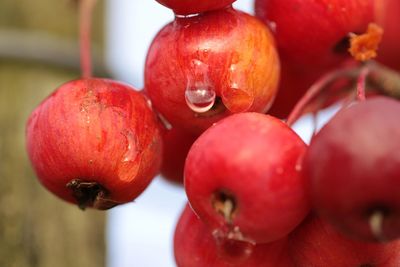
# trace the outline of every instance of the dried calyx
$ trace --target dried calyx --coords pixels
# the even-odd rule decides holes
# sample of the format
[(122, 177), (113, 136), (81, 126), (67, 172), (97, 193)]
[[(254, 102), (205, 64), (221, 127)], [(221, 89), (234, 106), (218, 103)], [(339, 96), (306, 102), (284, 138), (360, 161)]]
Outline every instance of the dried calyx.
[(79, 179), (75, 179), (69, 182), (65, 185), (71, 190), (72, 194), (78, 205), (82, 210), (86, 209), (88, 207), (92, 207), (96, 209), (102, 210), (106, 210), (111, 208), (121, 203), (119, 203), (114, 201), (108, 198), (109, 194), (109, 191), (96, 182), (89, 182), (83, 181)]

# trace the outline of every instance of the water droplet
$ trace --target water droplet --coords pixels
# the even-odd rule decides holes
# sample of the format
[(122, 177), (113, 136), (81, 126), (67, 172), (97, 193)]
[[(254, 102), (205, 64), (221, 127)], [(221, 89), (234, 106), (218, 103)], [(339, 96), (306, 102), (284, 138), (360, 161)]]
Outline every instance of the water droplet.
[(124, 155), (123, 154), (122, 162), (126, 162), (135, 161), (138, 155), (137, 147), (137, 143), (136, 136), (129, 130), (122, 134), (126, 137), (126, 151)]
[(249, 85), (243, 72), (240, 71), (236, 64), (232, 64), (229, 69), (229, 86), (222, 91), (222, 99), (224, 104), (230, 111), (235, 113), (238, 112), (243, 112), (248, 110), (252, 105), (254, 101), (254, 98), (249, 90), (250, 85)]
[(187, 104), (190, 109), (197, 113), (203, 113), (209, 111), (213, 106), (215, 102), (216, 98), (216, 93), (208, 77), (208, 72), (209, 70), (208, 65), (199, 60), (195, 59), (191, 62), (192, 69), (187, 75), (187, 85), (185, 93), (185, 99)]
[(203, 113), (209, 111), (215, 103), (216, 95), (215, 91), (211, 88), (203, 85), (198, 86), (190, 87), (186, 89), (185, 96), (186, 102), (189, 108), (195, 112), (199, 113)]

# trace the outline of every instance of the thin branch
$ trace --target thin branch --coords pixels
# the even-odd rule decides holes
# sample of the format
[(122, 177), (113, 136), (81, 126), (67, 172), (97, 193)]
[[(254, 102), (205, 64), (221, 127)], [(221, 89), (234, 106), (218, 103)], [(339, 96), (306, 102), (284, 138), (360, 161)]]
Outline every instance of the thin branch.
[[(36, 62), (79, 71), (80, 69), (79, 48), (78, 41), (71, 39), (65, 39), (57, 37), (46, 32), (36, 31), (25, 31), (14, 29), (8, 30), (0, 29), (0, 58), (12, 60), (27, 61)], [(103, 51), (97, 46), (92, 46), (93, 56), (93, 62), (95, 74), (98, 76), (109, 77), (110, 75), (103, 62)]]

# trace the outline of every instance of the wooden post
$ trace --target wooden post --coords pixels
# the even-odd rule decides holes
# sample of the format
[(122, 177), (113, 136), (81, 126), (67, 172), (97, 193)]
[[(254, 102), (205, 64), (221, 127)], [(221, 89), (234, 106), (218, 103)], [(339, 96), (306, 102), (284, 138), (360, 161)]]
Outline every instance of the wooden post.
[[(105, 265), (105, 241), (104, 234), (105, 212), (89, 210), (84, 211), (55, 197), (40, 185), (29, 163), (25, 149), (25, 123), (30, 112), (49, 94), (64, 82), (79, 77), (79, 70), (64, 69), (50, 64), (42, 64), (38, 61), (25, 61), (22, 57), (17, 61), (0, 57), (0, 266), (11, 267), (100, 267)], [(29, 1), (1, 0), (0, 5), (0, 46), (7, 36), (2, 36), (2, 32), (18, 31), (27, 33), (40, 32), (56, 38), (67, 39), (72, 43), (77, 42), (77, 13), (71, 0), (55, 1), (51, 0)], [(101, 45), (101, 23), (96, 23), (94, 34), (95, 44)], [(101, 5), (97, 10), (96, 20), (101, 18)], [(54, 60), (61, 63), (63, 58)]]

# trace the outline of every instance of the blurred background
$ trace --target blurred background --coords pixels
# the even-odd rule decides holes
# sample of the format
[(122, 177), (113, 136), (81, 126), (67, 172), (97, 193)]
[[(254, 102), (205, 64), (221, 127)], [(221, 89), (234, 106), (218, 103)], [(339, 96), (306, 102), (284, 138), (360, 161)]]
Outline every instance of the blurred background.
[[(186, 200), (182, 188), (164, 181), (158, 177), (144, 194), (133, 203), (105, 212), (89, 210), (83, 212), (76, 207), (59, 200), (40, 185), (32, 170), (25, 151), (25, 123), (31, 111), (49, 94), (63, 83), (80, 77), (78, 43), (78, 17), (76, 1), (70, 0), (54, 1), (0, 0), (0, 7), (0, 266), (21, 267), (28, 266), (53, 267), (73, 266), (77, 267), (106, 266), (118, 267), (129, 266), (174, 266), (172, 247), (173, 228)], [(154, 1), (126, 0), (99, 0), (95, 11), (93, 35), (93, 58), (96, 76), (111, 77), (133, 84), (137, 89), (143, 86), (143, 66), (147, 48), (156, 32), (173, 17), (171, 12)], [(250, 0), (244, 0), (246, 6), (250, 6)]]
[[(78, 42), (77, 6), (75, 0), (42, 0), (38, 1), (20, 0), (0, 0), (0, 7), (0, 266), (15, 267), (72, 267), (126, 267), (131, 266), (145, 267), (174, 267), (172, 243), (173, 230), (187, 199), (182, 188), (157, 177), (146, 191), (135, 202), (115, 208), (107, 212), (89, 210), (83, 211), (58, 199), (43, 188), (36, 179), (25, 152), (25, 123), (31, 111), (49, 94), (63, 83), (80, 77)], [(173, 18), (172, 12), (152, 0), (99, 0), (95, 11), (93, 35), (93, 58), (96, 76), (110, 77), (129, 83), (139, 89), (143, 87), (143, 70), (147, 47), (158, 30)], [(311, 117), (297, 123), (296, 128), (306, 141), (311, 135)], [(251, 13), (253, 0), (239, 0), (234, 4), (238, 8)]]
[[(0, 211), (0, 266), (20, 267), (29, 266), (79, 266), (96, 267), (105, 265), (105, 240), (104, 236), (105, 214), (89, 210), (84, 212), (57, 199), (40, 186), (33, 173), (27, 158), (24, 139), (25, 123), (29, 114), (40, 101), (61, 84), (79, 76), (77, 34), (77, 12), (73, 1), (61, 0), (57, 1), (47, 0), (34, 1), (24, 0), (0, 0), (0, 7)], [(96, 10), (94, 37), (97, 50), (103, 50), (104, 42), (103, 20), (104, 16), (104, 3), (100, 2)]]

